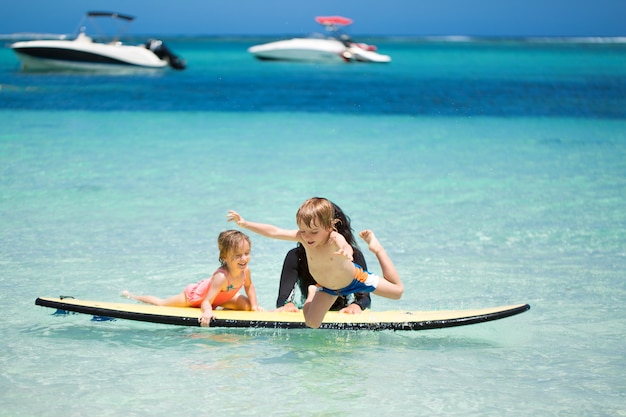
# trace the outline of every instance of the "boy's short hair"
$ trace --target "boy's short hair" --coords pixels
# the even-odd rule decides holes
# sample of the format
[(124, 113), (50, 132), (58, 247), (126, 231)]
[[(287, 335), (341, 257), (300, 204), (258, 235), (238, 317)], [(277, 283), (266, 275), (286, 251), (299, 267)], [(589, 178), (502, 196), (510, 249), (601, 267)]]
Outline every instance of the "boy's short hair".
[(334, 209), (332, 203), (327, 199), (318, 197), (314, 197), (307, 200), (301, 205), (296, 214), (296, 220), (297, 224), (303, 224), (310, 227), (316, 222), (318, 227), (326, 228), (334, 228), (335, 223), (334, 214)]

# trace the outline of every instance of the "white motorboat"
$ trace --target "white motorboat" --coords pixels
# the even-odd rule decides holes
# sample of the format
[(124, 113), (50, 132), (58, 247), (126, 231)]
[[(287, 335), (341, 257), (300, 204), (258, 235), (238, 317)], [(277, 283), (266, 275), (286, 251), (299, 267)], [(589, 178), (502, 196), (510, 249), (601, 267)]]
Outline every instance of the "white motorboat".
[(83, 25), (87, 19), (100, 18), (109, 18), (125, 22), (127, 26), (133, 21), (134, 17), (117, 13), (105, 12), (88, 12), (80, 25), (80, 31), (74, 39), (56, 39), (34, 40), (15, 42), (10, 46), (21, 61), (22, 69), (32, 71), (69, 70), (86, 70), (90, 71), (115, 70), (134, 68), (163, 69), (169, 66), (177, 70), (183, 70), (186, 66), (185, 62), (171, 52), (161, 40), (151, 39), (141, 45), (126, 45), (119, 41), (119, 36), (122, 31), (110, 42), (106, 43), (95, 41), (85, 33), (85, 29)]
[(319, 16), (314, 19), (323, 26), (330, 35), (326, 36), (318, 34), (305, 38), (296, 38), (272, 42), (249, 47), (248, 52), (262, 60), (329, 62), (354, 62), (387, 63), (391, 61), (390, 56), (377, 53), (377, 46), (354, 42), (340, 27), (352, 24), (352, 20), (341, 16)]

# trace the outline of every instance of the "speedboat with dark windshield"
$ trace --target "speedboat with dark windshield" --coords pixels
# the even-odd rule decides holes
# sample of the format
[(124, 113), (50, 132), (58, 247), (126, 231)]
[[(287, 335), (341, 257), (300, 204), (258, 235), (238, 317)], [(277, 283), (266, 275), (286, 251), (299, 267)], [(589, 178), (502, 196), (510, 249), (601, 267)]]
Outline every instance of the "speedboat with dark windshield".
[[(80, 70), (95, 71), (139, 68), (154, 69), (163, 69), (168, 67), (178, 70), (183, 70), (186, 66), (185, 62), (169, 50), (161, 40), (151, 39), (140, 45), (128, 45), (121, 42), (118, 38), (133, 20), (134, 16), (111, 12), (88, 12), (79, 25), (80, 31), (73, 39), (52, 39), (32, 40), (16, 42), (10, 45), (21, 62), (22, 69), (29, 71)], [(112, 19), (117, 22), (121, 22), (123, 26), (115, 37), (107, 41), (96, 41), (86, 34), (86, 24), (91, 21), (91, 25), (97, 26), (93, 19)]]

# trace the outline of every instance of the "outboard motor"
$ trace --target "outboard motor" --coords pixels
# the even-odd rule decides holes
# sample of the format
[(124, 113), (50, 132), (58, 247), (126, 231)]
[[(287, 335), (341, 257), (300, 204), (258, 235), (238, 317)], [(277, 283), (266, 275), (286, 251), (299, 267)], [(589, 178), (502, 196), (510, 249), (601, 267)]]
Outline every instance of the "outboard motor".
[(186, 67), (186, 62), (170, 51), (161, 40), (151, 39), (146, 42), (146, 48), (152, 51), (155, 55), (161, 59), (165, 59), (173, 69), (180, 70), (184, 70)]

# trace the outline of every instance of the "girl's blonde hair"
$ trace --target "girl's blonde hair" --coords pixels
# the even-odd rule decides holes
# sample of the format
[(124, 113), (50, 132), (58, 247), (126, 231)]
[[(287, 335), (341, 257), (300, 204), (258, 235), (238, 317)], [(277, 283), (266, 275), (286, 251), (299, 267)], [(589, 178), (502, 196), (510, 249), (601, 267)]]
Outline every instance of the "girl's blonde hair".
[(330, 228), (335, 229), (336, 220), (334, 214), (334, 208), (331, 202), (324, 198), (314, 197), (307, 200), (301, 205), (296, 214), (296, 220), (297, 224), (301, 223), (309, 227), (313, 226), (313, 222), (318, 224), (316, 225), (325, 229)]
[(219, 252), (219, 261), (222, 266), (226, 266), (226, 260), (228, 256), (231, 252), (236, 250), (243, 241), (247, 241), (251, 249), (251, 242), (249, 237), (245, 234), (237, 230), (227, 230), (220, 233), (218, 237), (217, 241)]

